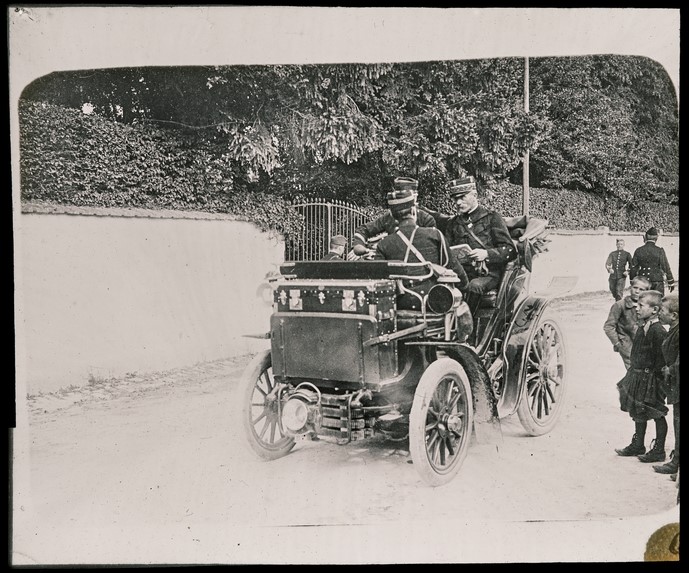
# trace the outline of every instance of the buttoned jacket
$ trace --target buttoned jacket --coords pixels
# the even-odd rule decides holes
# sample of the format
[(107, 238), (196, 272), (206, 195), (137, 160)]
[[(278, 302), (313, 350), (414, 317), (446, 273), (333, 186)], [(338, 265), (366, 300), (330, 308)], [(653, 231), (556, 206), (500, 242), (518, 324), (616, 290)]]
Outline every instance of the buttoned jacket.
[[(489, 268), (503, 267), (507, 263), (517, 257), (517, 252), (504, 220), (501, 215), (496, 212), (487, 209), (480, 205), (467, 215), (458, 215), (452, 216), (444, 215), (434, 211), (428, 210), (430, 214), (434, 216), (437, 226), (445, 235), (450, 246), (462, 244), (467, 244), (472, 248), (481, 248), (486, 250), (488, 254), (486, 261)], [(471, 231), (480, 240), (482, 245), (472, 236)]]
[(669, 285), (674, 284), (674, 279), (664, 249), (658, 246), (652, 241), (647, 241), (644, 245), (636, 249), (632, 258), (632, 263), (630, 277), (632, 279), (637, 276), (642, 276), (646, 277), (653, 282), (661, 282), (666, 279)]
[(632, 255), (628, 252), (624, 250), (615, 250), (608, 255), (605, 266), (610, 273), (610, 277), (618, 279), (625, 278), (631, 267), (632, 259)]

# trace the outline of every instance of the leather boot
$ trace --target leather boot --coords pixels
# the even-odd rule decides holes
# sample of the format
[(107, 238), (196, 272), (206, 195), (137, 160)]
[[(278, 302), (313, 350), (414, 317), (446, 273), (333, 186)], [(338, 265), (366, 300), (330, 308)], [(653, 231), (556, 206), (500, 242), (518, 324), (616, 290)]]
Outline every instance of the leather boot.
[(678, 470), (679, 466), (679, 461), (678, 456), (676, 456), (674, 449), (670, 455), (671, 459), (668, 463), (661, 465), (654, 465), (653, 468), (657, 473), (666, 474), (676, 474)]
[(630, 444), (624, 448), (620, 449), (615, 449), (616, 453), (621, 456), (627, 457), (634, 456), (638, 456), (644, 454), (646, 451), (643, 441), (638, 434), (635, 433), (632, 439)]
[(657, 462), (663, 462), (666, 458), (665, 446), (664, 443), (659, 443), (654, 439), (651, 444), (651, 447), (647, 453), (638, 456), (639, 461), (646, 463)]

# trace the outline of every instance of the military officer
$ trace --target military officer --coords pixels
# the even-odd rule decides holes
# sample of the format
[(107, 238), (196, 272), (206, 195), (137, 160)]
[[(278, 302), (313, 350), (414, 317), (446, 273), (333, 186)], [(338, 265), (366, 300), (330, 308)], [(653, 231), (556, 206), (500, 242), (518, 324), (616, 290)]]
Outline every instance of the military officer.
[(656, 290), (663, 294), (665, 293), (664, 284), (666, 279), (670, 291), (674, 291), (674, 279), (664, 249), (655, 245), (659, 234), (657, 228), (651, 227), (646, 232), (644, 236), (645, 244), (635, 250), (632, 260), (630, 274), (630, 278), (637, 276), (646, 276), (651, 282), (651, 290)]
[(336, 235), (330, 238), (329, 245), (329, 251), (321, 260), (325, 261), (330, 260), (343, 260), (343, 257), (347, 242), (346, 236), (340, 235)]
[(621, 300), (624, 290), (629, 270), (632, 260), (632, 255), (624, 249), (626, 243), (621, 239), (616, 240), (616, 250), (610, 253), (606, 260), (605, 266), (609, 274), (609, 288), (611, 293), (616, 301)]
[(498, 213), (487, 209), (479, 205), (475, 181), (472, 176), (450, 181), (448, 188), (449, 195), (456, 201), (459, 213), (454, 216), (445, 215), (428, 209), (425, 210), (433, 216), (439, 229), (443, 232), (450, 246), (465, 244), (470, 247), (469, 253), (460, 259), (469, 279), (469, 283), (464, 292), (466, 301), (475, 316), (482, 295), (488, 291), (497, 287), (502, 277), (506, 264), (517, 257), (517, 252), (502, 216)]
[[(417, 222), (415, 205), (416, 195), (411, 189), (395, 190), (388, 194), (388, 202), (397, 230), (382, 239), (375, 247), (374, 260), (396, 260), (410, 263), (429, 262), (446, 267), (454, 271), (460, 279), (458, 286), (462, 291), (466, 286), (468, 281), (465, 271), (457, 259), (448, 249), (443, 234), (436, 227), (420, 227)], [(436, 282), (435, 276), (405, 281), (405, 287), (423, 296)], [(398, 298), (398, 309), (420, 310), (421, 306), (419, 298), (406, 293)], [(412, 269), (409, 274), (422, 277), (429, 274), (427, 269), (420, 267)]]
[[(360, 256), (366, 254), (369, 250), (367, 246), (368, 240), (383, 233), (390, 235), (394, 233), (398, 227), (398, 223), (390, 209), (386, 213), (374, 220), (360, 226), (356, 228), (353, 236), (352, 243), (354, 254)], [(404, 177), (396, 177), (393, 183), (393, 191), (410, 191), (413, 195), (413, 200), (402, 199), (402, 201), (406, 203), (412, 202), (415, 209), (418, 193), (418, 181), (412, 178)], [(417, 212), (417, 225), (421, 227), (436, 227), (435, 219), (427, 213), (423, 212)], [(390, 204), (388, 199), (389, 205), (391, 209), (395, 207), (396, 203)]]

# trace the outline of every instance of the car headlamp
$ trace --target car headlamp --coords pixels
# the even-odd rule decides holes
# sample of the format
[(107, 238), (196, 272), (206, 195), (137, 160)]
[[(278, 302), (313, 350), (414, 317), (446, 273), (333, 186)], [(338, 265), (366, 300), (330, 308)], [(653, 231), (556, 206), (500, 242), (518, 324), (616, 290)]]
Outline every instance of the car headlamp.
[(309, 416), (309, 412), (307, 404), (300, 397), (292, 397), (284, 405), (282, 409), (282, 425), (286, 430), (295, 434), (305, 431)]
[(430, 311), (437, 314), (444, 314), (459, 306), (463, 300), (462, 293), (456, 288), (450, 285), (438, 283), (431, 288), (427, 296), (427, 305)]

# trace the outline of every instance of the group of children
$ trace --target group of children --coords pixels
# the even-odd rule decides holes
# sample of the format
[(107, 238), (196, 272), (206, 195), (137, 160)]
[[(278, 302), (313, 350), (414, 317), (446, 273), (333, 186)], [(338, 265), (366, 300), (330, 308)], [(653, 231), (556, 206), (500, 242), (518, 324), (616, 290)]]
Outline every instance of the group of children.
[[(660, 291), (650, 290), (651, 283), (645, 277), (637, 276), (632, 281), (629, 295), (614, 303), (604, 327), (604, 331), (613, 344), (614, 350), (622, 356), (627, 372), (617, 385), (621, 410), (628, 413), (635, 424), (635, 431), (628, 446), (615, 450), (619, 456), (637, 456), (641, 462), (650, 463), (665, 462), (666, 456), (665, 444), (668, 428), (666, 419), (668, 405), (672, 405), (675, 446), (667, 463), (653, 466), (655, 471), (676, 478), (679, 468), (679, 298), (677, 290), (663, 297)], [(656, 433), (647, 451), (644, 443), (649, 420), (654, 420)]]

